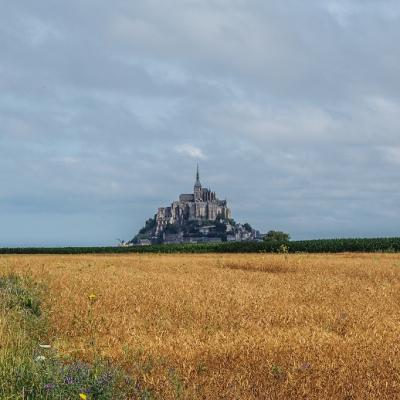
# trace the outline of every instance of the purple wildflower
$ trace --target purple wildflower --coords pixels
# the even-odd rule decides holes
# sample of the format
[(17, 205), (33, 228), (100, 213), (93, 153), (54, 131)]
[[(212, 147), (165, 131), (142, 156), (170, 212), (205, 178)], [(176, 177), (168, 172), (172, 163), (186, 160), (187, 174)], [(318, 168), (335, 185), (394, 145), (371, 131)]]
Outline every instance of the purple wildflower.
[(66, 376), (64, 379), (64, 383), (68, 385), (70, 385), (74, 383), (74, 381), (73, 377), (69, 376)]
[(49, 391), (54, 389), (55, 388), (55, 384), (51, 383), (46, 384), (44, 385), (44, 389)]
[(99, 384), (102, 385), (106, 385), (110, 384), (113, 379), (113, 374), (111, 372), (107, 372), (103, 374), (102, 375), (99, 380)]
[(311, 368), (311, 364), (307, 362), (306, 362), (302, 364), (302, 368), (303, 370), (307, 370)]

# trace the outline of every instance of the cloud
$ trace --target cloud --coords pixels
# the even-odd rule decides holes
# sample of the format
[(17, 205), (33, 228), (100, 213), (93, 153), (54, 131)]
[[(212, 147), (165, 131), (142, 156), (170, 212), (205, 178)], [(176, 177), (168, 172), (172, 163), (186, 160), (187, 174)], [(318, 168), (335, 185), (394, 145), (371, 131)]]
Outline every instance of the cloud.
[(321, 2), (321, 6), (326, 9), (341, 26), (346, 27), (358, 17), (372, 16), (389, 20), (397, 20), (400, 16), (400, 8), (399, 3), (395, 0), (393, 0), (378, 2), (371, 0), (355, 0), (351, 1), (347, 0), (331, 0), (329, 1)]
[[(167, 204), (192, 187), (194, 160), (201, 160), (202, 183), (213, 187), (221, 197), (227, 196), (237, 220), (247, 220), (262, 230), (281, 228), (298, 237), (399, 234), (400, 218), (398, 184), (400, 176), (398, 167), (400, 92), (398, 38), (400, 34), (400, 4), (394, 0), (315, 0), (276, 2), (256, 0), (171, 0), (166, 8), (161, 0), (137, 2), (94, 0), (59, 3), (44, 0), (39, 3), (9, 2), (3, 6), (0, 16), (0, 149), (1, 208), (0, 244), (17, 243), (24, 230), (28, 243), (49, 244), (55, 236), (58, 242), (75, 239), (78, 229), (80, 243), (109, 243), (117, 237), (130, 238), (158, 206)], [(36, 229), (28, 230), (24, 220)]]
[(200, 148), (190, 144), (181, 144), (183, 145), (178, 145), (174, 148), (176, 152), (176, 153), (195, 159), (200, 160), (204, 160), (207, 158), (206, 157), (203, 153), (203, 152)]
[(395, 147), (391, 147), (385, 146), (387, 147), (381, 147), (380, 150), (382, 151), (384, 159), (388, 161), (388, 162), (396, 165), (400, 164), (400, 146)]

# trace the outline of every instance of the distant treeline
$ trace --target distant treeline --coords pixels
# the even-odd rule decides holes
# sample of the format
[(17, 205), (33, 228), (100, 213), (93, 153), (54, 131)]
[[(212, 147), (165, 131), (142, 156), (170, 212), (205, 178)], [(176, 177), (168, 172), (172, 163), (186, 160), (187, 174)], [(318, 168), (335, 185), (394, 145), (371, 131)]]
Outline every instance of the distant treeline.
[(394, 238), (376, 238), (330, 239), (295, 241), (281, 242), (277, 241), (249, 242), (212, 243), (196, 244), (167, 244), (146, 246), (114, 247), (68, 247), (46, 248), (37, 247), (25, 248), (0, 248), (0, 254), (94, 254), (117, 253), (265, 253), (280, 253), (284, 252), (295, 253), (301, 252), (308, 253), (329, 253), (352, 252), (400, 252), (400, 237)]

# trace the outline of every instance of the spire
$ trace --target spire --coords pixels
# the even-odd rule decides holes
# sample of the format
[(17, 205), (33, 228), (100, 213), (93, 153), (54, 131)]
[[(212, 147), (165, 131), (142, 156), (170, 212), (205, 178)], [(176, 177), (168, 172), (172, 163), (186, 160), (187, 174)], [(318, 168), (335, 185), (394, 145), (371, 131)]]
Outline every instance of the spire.
[(199, 177), (199, 166), (197, 162), (197, 168), (196, 177), (196, 181), (195, 186), (200, 186), (201, 188), (201, 185)]

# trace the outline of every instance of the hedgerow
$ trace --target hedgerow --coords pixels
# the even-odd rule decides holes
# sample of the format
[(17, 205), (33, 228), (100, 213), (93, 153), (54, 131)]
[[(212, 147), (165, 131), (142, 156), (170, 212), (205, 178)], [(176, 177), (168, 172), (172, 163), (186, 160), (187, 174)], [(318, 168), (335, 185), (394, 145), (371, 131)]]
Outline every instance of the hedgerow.
[(148, 246), (106, 247), (54, 247), (46, 248), (42, 247), (0, 248), (0, 254), (84, 254), (107, 253), (264, 253), (272, 253), (279, 252), (282, 245), (286, 245), (289, 253), (305, 252), (306, 253), (329, 253), (352, 252), (400, 252), (400, 237), (392, 238), (365, 238), (331, 239), (312, 240), (281, 242), (276, 241), (254, 242), (207, 243), (197, 244), (161, 244)]

